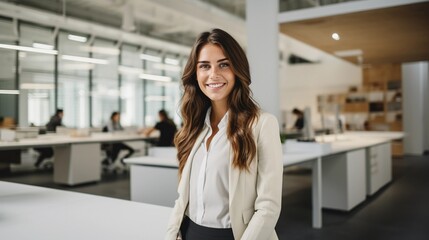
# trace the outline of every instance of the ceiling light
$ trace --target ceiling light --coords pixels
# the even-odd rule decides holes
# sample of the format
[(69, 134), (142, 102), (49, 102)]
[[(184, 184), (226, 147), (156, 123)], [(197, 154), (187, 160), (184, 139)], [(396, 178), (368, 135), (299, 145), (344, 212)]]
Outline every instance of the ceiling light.
[(68, 36), (69, 41), (70, 40), (84, 43), (87, 42), (87, 37), (81, 36), (70, 34)]
[(165, 58), (165, 63), (168, 64), (175, 65), (179, 65), (179, 60), (171, 58)]
[(0, 90), (0, 94), (19, 94), (19, 90)]
[(124, 74), (134, 74), (136, 75), (141, 74), (143, 73), (143, 69), (132, 67), (124, 66), (120, 65), (122, 66), (118, 66), (118, 69), (119, 73)]
[(31, 45), (35, 48), (41, 49), (52, 50), (54, 49), (54, 46), (47, 44), (39, 43), (35, 42)]
[(339, 39), (340, 41), (340, 37), (338, 33), (333, 33), (332, 36), (333, 39), (338, 41)]
[(39, 53), (50, 54), (55, 55), (59, 53), (57, 52), (59, 51), (55, 50), (39, 49), (39, 48), (28, 47), (16, 45), (2, 44), (0, 44), (0, 48), (15, 50), (22, 51), (32, 52)]
[(83, 57), (68, 55), (62, 55), (61, 58), (65, 60), (75, 61), (80, 62), (90, 63), (99, 64), (108, 64), (109, 62), (107, 60), (103, 59), (91, 58)]
[(143, 73), (139, 75), (139, 78), (149, 80), (160, 81), (167, 82), (171, 82), (172, 80), (172, 78), (167, 76), (154, 75), (148, 74), (143, 74)]
[(54, 84), (38, 83), (23, 83), (21, 84), (20, 85), (20, 89), (29, 89), (46, 90), (50, 90), (54, 89)]
[(120, 53), (119, 49), (110, 47), (91, 46), (90, 46), (81, 46), (81, 48), (80, 49), (87, 52), (90, 52), (99, 54), (110, 55), (116, 56), (120, 54)]
[(141, 54), (140, 57), (142, 60), (146, 60), (154, 62), (160, 62), (162, 61), (161, 57), (151, 55), (145, 54)]
[(159, 63), (156, 63), (151, 66), (155, 69), (171, 71), (179, 72), (181, 71), (181, 67), (179, 66), (168, 65)]
[(145, 101), (170, 101), (171, 99), (171, 97), (169, 96), (147, 96), (145, 99)]
[(350, 49), (352, 50), (335, 51), (334, 54), (339, 57), (350, 57), (359, 56), (363, 55), (363, 51), (360, 49)]

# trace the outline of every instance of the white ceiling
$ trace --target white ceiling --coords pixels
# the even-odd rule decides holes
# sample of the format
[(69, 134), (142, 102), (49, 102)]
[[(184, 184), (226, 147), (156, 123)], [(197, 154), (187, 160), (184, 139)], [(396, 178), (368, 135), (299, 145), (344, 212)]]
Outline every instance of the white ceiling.
[[(219, 6), (228, 9), (236, 9), (236, 14), (242, 14), (245, 10), (245, 0), (238, 0), (234, 1), (224, 0), (89, 0), (66, 0), (62, 1), (46, 0), (11, 0), (13, 1), (0, 0), (1, 1), (28, 7), (34, 8), (69, 17), (81, 19), (125, 30), (174, 42), (187, 45), (191, 45), (199, 33), (215, 27), (219, 27), (234, 33), (241, 43), (245, 42), (245, 37), (244, 20), (238, 16), (220, 9)], [(217, 7), (211, 4), (216, 4)]]

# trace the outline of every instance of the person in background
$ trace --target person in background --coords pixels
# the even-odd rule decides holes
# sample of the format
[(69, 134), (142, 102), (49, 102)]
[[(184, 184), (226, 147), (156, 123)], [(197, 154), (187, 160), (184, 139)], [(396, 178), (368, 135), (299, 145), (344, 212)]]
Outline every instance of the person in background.
[[(108, 145), (109, 151), (107, 151), (108, 158), (102, 161), (103, 165), (109, 165), (114, 163), (119, 154), (121, 150), (126, 150), (127, 154), (120, 160), (123, 165), (125, 165), (124, 161), (122, 160), (129, 157), (134, 153), (134, 149), (127, 145), (121, 142), (119, 143), (113, 143)], [(122, 131), (124, 130), (120, 123), (120, 113), (115, 111), (111, 115), (109, 123), (104, 127), (103, 131), (106, 132), (113, 132)]]
[(304, 113), (300, 110), (296, 108), (295, 107), (292, 111), (292, 112), (296, 117), (296, 119), (293, 127), (292, 128), (292, 129), (301, 130), (304, 128)]
[(177, 128), (174, 122), (168, 116), (167, 112), (163, 109), (158, 112), (158, 115), (160, 120), (154, 127), (150, 128), (147, 129), (143, 131), (143, 134), (148, 135), (150, 135), (154, 130), (158, 130), (160, 131), (160, 135), (159, 139), (156, 144), (158, 146), (174, 146), (174, 142), (173, 144), (175, 133), (177, 132)]
[(63, 120), (64, 113), (62, 109), (57, 109), (55, 115), (53, 115), (50, 119), (50, 121), (46, 124), (46, 128), (48, 132), (56, 132), (56, 128), (59, 126), (64, 126), (62, 123), (62, 118)]
[[(175, 144), (177, 151), (179, 182), (178, 190), (179, 196), (175, 203), (167, 230), (166, 240), (176, 240), (180, 234), (183, 240), (215, 239), (230, 240), (234, 239), (259, 240), (278, 240), (275, 228), (281, 208), (283, 172), (282, 151), (279, 135), (279, 126), (276, 118), (271, 114), (262, 112), (252, 97), (250, 87), (251, 82), (249, 64), (245, 53), (235, 39), (223, 30), (214, 29), (210, 32), (203, 32), (197, 39), (192, 49), (181, 80), (184, 91), (181, 101), (181, 114), (184, 124), (175, 137)], [(270, 79), (257, 79), (262, 82)]]
[[(62, 121), (64, 114), (63, 109), (57, 109), (55, 115), (53, 115), (50, 119), (50, 120), (46, 125), (46, 130), (49, 132), (56, 132), (57, 127), (59, 126), (63, 126)], [(35, 148), (33, 149), (39, 153), (39, 155), (36, 161), (35, 166), (38, 169), (45, 159), (47, 159), (53, 157), (54, 153), (54, 151), (52, 147), (46, 147), (42, 148)]]

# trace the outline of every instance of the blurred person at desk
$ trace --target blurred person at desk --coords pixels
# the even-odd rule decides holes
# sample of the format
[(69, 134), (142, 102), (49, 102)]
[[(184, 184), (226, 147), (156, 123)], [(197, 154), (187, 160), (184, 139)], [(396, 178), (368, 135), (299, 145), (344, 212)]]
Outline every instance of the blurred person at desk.
[[(107, 166), (113, 164), (118, 156), (121, 150), (126, 150), (129, 152), (120, 160), (123, 165), (125, 165), (126, 164), (122, 160), (129, 157), (134, 153), (134, 149), (127, 145), (121, 142), (117, 143), (107, 144), (102, 144), (102, 149), (106, 151), (107, 155), (107, 158), (102, 161), (102, 164)], [(109, 123), (104, 127), (103, 128), (103, 132), (113, 132), (124, 131), (124, 128), (121, 126), (120, 121), (120, 113), (115, 111), (111, 115)]]
[[(0, 174), (3, 172), (9, 172), (10, 170), (10, 164), (19, 164), (21, 161), (21, 150), (1, 150), (0, 153)], [(15, 125), (12, 118), (7, 118), (0, 116), (0, 130), (3, 129), (13, 129)], [(0, 138), (0, 142), (2, 141)], [(1, 136), (1, 131), (0, 134)]]
[[(63, 126), (62, 121), (64, 114), (63, 109), (57, 109), (55, 115), (53, 115), (50, 119), (50, 120), (46, 125), (46, 130), (49, 132), (56, 132), (57, 127), (62, 126)], [(54, 153), (53, 148), (51, 147), (46, 147), (42, 148), (35, 148), (33, 149), (39, 153), (39, 155), (35, 164), (35, 168), (39, 168), (42, 163), (45, 159), (53, 157)]]
[(160, 131), (160, 135), (159, 139), (156, 143), (157, 146), (164, 146), (162, 147), (174, 146), (174, 142), (173, 144), (175, 133), (177, 132), (177, 128), (174, 122), (168, 116), (167, 112), (163, 109), (158, 112), (158, 113), (160, 121), (153, 127), (145, 129), (141, 131), (144, 135), (149, 136), (153, 131), (158, 130)]
[(296, 117), (296, 119), (293, 127), (292, 128), (292, 129), (301, 131), (304, 127), (304, 113), (300, 110), (296, 108), (295, 107), (292, 111), (292, 115), (293, 113)]

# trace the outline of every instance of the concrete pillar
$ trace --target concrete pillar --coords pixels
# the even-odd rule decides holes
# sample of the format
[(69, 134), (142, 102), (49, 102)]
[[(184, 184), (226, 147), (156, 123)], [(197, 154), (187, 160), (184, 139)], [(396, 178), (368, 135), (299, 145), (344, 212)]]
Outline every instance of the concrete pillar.
[(280, 122), (279, 78), (278, 80), (279, 68), (279, 50), (278, 46), (279, 30), (279, 26), (277, 18), (279, 10), (279, 4), (278, 0), (260, 1), (262, 0), (246, 0), (246, 17), (247, 39), (247, 54), (249, 61), (252, 80), (251, 88), (255, 99), (264, 111), (274, 114)]

